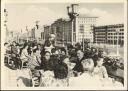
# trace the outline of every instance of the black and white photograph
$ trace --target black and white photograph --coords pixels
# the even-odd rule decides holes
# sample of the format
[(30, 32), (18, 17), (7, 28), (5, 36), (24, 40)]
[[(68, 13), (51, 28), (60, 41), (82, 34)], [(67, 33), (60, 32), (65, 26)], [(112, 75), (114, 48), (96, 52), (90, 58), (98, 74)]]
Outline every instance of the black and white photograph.
[(90, 90), (94, 89), (99, 90), (127, 90), (127, 26), (127, 0), (76, 0), (43, 0), (7, 0), (2, 0), (1, 17), (1, 51), (1, 89), (20, 89), (24, 90), (28, 89), (35, 90), (53, 89), (51, 90), (57, 89), (64, 90), (62, 89), (79, 90)]

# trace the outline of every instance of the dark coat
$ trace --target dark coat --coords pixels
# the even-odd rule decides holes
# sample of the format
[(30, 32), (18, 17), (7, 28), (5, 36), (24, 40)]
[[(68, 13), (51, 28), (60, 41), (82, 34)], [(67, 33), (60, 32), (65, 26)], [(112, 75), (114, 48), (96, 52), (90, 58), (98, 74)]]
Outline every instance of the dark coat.
[(16, 46), (12, 46), (11, 48), (11, 52), (14, 54), (17, 54), (18, 52), (18, 50)]
[(45, 46), (50, 47), (51, 45), (55, 46), (55, 41), (53, 40), (54, 41), (46, 40), (44, 44), (44, 48)]
[(35, 67), (35, 69), (39, 70), (42, 69), (45, 71), (49, 70), (52, 71), (53, 69), (53, 65), (54, 67), (52, 60), (51, 62), (51, 58), (49, 61), (45, 61), (47, 60), (43, 57), (42, 59), (41, 57), (41, 62), (40, 66)]
[(68, 72), (68, 68), (66, 64), (62, 62), (63, 63), (56, 64), (56, 66), (54, 68), (54, 72), (55, 78), (62, 79), (67, 78)]
[(83, 67), (81, 61), (85, 58), (83, 57), (80, 61), (77, 57), (77, 60), (73, 62), (76, 63), (75, 68), (74, 66), (73, 70), (79, 72), (83, 72)]

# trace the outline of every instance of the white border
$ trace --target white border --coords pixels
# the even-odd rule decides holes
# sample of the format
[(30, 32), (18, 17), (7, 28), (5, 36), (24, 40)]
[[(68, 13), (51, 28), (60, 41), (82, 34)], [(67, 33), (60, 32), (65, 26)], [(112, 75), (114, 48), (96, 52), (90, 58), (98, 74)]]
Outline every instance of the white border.
[(122, 2), (123, 3), (127, 1), (125, 0), (2, 0), (2, 2), (7, 3), (121, 3)]
[[(38, 87), (40, 88), (36, 87), (37, 88), (29, 87), (22, 87), (24, 88), (18, 87), (8, 87), (4, 86), (4, 79), (2, 79), (4, 77), (3, 72), (4, 74), (4, 70), (2, 70), (4, 67), (3, 61), (1, 61), (1, 83), (2, 83), (1, 85), (1, 89), (6, 90), (12, 90), (10, 89), (15, 90), (38, 90), (36, 89), (41, 90), (54, 90), (52, 89), (57, 90), (87, 90), (85, 89), (90, 90), (97, 90), (95, 89), (101, 90), (99, 89), (104, 90), (102, 89), (107, 90), (126, 90), (127, 88), (127, 0), (53, 0), (55, 1), (51, 0), (2, 0), (1, 4), (2, 6), (1, 11), (3, 11), (4, 5), (6, 3), (124, 3), (124, 18), (125, 16), (124, 20), (125, 24), (124, 25), (124, 31), (125, 29), (124, 34), (125, 34), (124, 37), (125, 42), (124, 43), (124, 63), (125, 61), (124, 65), (125, 69), (124, 67), (124, 84), (125, 84), (123, 88), (119, 88), (101, 87), (102, 88), (95, 87), (91, 88), (85, 87), (47, 87), (49, 88), (43, 87)], [(1, 47), (1, 60), (3, 60), (4, 56), (3, 58), (4, 51), (2, 49), (4, 47), (3, 45), (4, 39), (3, 41), (4, 35), (3, 29), (4, 31), (4, 29), (2, 25), (3, 25), (3, 19), (4, 21), (3, 17), (4, 15), (5, 14), (1, 13), (2, 14), (1, 27), (2, 28), (1, 31), (1, 45), (2, 43)]]

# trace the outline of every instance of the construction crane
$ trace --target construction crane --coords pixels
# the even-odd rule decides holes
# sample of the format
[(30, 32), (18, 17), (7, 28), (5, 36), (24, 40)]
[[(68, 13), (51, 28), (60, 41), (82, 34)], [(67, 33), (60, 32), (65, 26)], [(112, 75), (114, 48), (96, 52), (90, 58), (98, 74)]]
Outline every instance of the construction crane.
[(79, 4), (71, 4), (71, 6), (67, 6), (67, 10), (69, 17), (71, 20), (72, 21), (75, 17), (79, 15), (76, 11), (75, 13), (75, 6), (79, 6)]

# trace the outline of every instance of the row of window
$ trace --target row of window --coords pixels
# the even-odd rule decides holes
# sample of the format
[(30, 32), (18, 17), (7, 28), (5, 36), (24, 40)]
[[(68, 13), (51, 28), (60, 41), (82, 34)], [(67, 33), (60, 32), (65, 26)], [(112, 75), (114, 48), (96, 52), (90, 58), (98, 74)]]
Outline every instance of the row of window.
[[(108, 40), (108, 43), (112, 42), (110, 43), (117, 42), (117, 40)], [(123, 40), (119, 40), (118, 42), (123, 42)]]
[(78, 18), (78, 21), (82, 20), (83, 21), (95, 21), (97, 19), (95, 18)]
[(86, 35), (84, 36), (89, 35), (93, 35), (93, 33), (91, 32), (85, 32), (83, 33), (79, 32), (79, 36), (81, 36)]
[(107, 33), (103, 32), (96, 32), (95, 35), (105, 35)]
[(101, 31), (97, 30), (93, 30), (96, 32), (105, 32), (107, 30), (99, 30)]
[(94, 23), (96, 21), (78, 21), (78, 23)]
[[(84, 38), (85, 40), (89, 40), (92, 41), (94, 39), (88, 38)], [(78, 41), (82, 41), (84, 39), (83, 38), (79, 38)]]
[[(118, 30), (114, 29), (112, 30), (108, 30), (108, 32), (114, 32)], [(124, 29), (120, 29), (120, 31), (124, 31)]]
[(102, 31), (100, 30), (106, 30), (106, 28), (95, 28), (95, 30), (100, 31), (98, 30)]
[[(95, 39), (101, 38), (105, 38), (105, 36), (99, 36), (95, 37)], [(117, 39), (117, 37), (113, 36), (115, 37), (111, 36), (113, 37), (106, 37), (108, 38), (112, 38), (113, 40), (113, 38)], [(119, 36), (118, 38), (122, 39), (120, 38), (122, 38), (123, 40), (124, 36)]]
[(117, 30), (114, 29), (112, 30), (106, 30), (109, 32), (115, 32)]
[[(118, 35), (118, 33), (108, 33), (108, 35)], [(124, 33), (119, 33), (119, 35), (124, 35)]]
[[(98, 29), (95, 29), (95, 32), (99, 32), (103, 31), (103, 32), (107, 30), (104, 28), (99, 29), (101, 28)], [(109, 30), (106, 31), (110, 32), (115, 32), (116, 30), (117, 29), (113, 29)], [(124, 31), (124, 29), (120, 29), (120, 31)]]
[(123, 25), (121, 26), (108, 26), (108, 28), (118, 28), (125, 27)]
[(95, 25), (93, 24), (79, 24), (79, 28), (83, 27), (88, 28), (93, 27)]
[(94, 35), (86, 34), (82, 35), (84, 34), (80, 35), (77, 36), (79, 37), (84, 37), (82, 36), (87, 37), (92, 37)]
[(107, 36), (95, 36), (95, 38), (105, 38)]
[(124, 29), (120, 29), (120, 31), (124, 31)]
[(97, 38), (95, 39), (102, 38), (103, 38), (104, 40), (105, 36), (99, 36), (94, 38)]
[[(118, 38), (122, 38), (123, 40), (124, 36), (119, 36)], [(115, 37), (107, 37), (110, 38), (116, 38), (117, 39), (117, 37), (113, 36)]]
[(99, 39), (94, 41), (96, 41), (96, 42), (100, 41), (105, 42), (105, 40)]
[(119, 33), (119, 35), (124, 35), (124, 33)]

